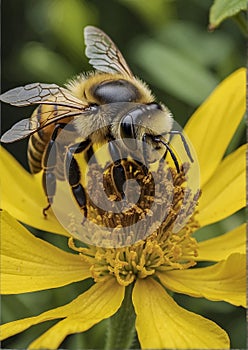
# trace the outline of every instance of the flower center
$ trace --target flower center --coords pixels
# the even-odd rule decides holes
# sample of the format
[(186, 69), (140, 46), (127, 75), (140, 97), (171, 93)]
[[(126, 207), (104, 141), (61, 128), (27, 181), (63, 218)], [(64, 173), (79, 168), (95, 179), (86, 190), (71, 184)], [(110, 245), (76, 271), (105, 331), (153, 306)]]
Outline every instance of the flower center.
[[(185, 163), (181, 168), (181, 172), (177, 173), (174, 169), (159, 166), (155, 174), (145, 173), (138, 167), (130, 162), (126, 162), (125, 166), (127, 179), (129, 177), (129, 173), (139, 179), (142, 189), (138, 202), (124, 213), (105, 212), (89, 202), (88, 209), (92, 220), (99, 224), (99, 231), (90, 233), (99, 237), (99, 245), (90, 245), (78, 248), (74, 243), (73, 237), (69, 239), (69, 246), (81, 254), (82, 259), (90, 264), (90, 269), (95, 282), (103, 281), (111, 275), (122, 285), (126, 286), (132, 283), (136, 278), (145, 278), (156, 273), (156, 271), (162, 271), (176, 269), (186, 269), (194, 265), (198, 250), (197, 242), (191, 235), (199, 226), (195, 218), (195, 209), (199, 196), (199, 191), (193, 195), (187, 186), (186, 173), (188, 168)], [(109, 236), (105, 237), (100, 228), (109, 224), (112, 229), (110, 234), (116, 236), (120, 230), (126, 229), (124, 245), (108, 248), (101, 244), (104, 239), (108, 240), (114, 238)], [(110, 173), (106, 172), (104, 182), (110, 183)], [(146, 226), (136, 224), (146, 216)], [(147, 227), (153, 229), (148, 235), (143, 233)], [(114, 202), (119, 195), (111, 193)], [(128, 229), (135, 222), (135, 230)], [(166, 216), (161, 214), (166, 208)], [(134, 243), (128, 243), (135, 237)], [(164, 196), (169, 192), (172, 196)]]

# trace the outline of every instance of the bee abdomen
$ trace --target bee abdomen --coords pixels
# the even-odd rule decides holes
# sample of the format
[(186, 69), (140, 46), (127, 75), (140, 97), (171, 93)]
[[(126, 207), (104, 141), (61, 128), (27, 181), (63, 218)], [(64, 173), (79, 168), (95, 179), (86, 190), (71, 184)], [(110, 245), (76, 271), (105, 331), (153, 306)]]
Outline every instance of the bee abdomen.
[(43, 167), (42, 166), (42, 157), (46, 147), (47, 143), (47, 135), (46, 135), (42, 132), (38, 132), (32, 135), (31, 135), (29, 140), (28, 147), (27, 156), (28, 154), (28, 161), (31, 173), (37, 173), (41, 171)]

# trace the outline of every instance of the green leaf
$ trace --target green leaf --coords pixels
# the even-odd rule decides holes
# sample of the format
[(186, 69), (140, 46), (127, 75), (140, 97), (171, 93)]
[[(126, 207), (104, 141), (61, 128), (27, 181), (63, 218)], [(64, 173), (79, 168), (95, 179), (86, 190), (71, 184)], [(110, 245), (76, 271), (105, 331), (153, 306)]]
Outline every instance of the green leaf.
[(132, 12), (137, 13), (139, 17), (143, 18), (144, 22), (153, 27), (160, 27), (162, 23), (171, 17), (174, 10), (174, 5), (171, 0), (159, 0), (153, 1), (141, 0), (137, 1), (131, 0), (119, 0), (119, 2), (129, 8)]
[(247, 8), (247, 0), (215, 0), (213, 5), (211, 6), (210, 11), (210, 29), (214, 29), (215, 28), (224, 20), (229, 17), (231, 17), (238, 14), (241, 10), (246, 10)]
[(22, 49), (20, 56), (20, 61), (23, 69), (24, 69), (30, 74), (31, 74), (34, 80), (41, 80), (51, 82), (55, 82), (59, 84), (63, 84), (76, 73), (70, 63), (60, 55), (41, 44), (37, 42), (31, 42)]
[(200, 104), (210, 93), (217, 84), (218, 82), (214, 75), (205, 68), (198, 62), (187, 56), (182, 54), (178, 49), (163, 45), (154, 40), (147, 39), (143, 40), (140, 39), (135, 45), (135, 50), (131, 50), (136, 64), (144, 70), (151, 81), (153, 80), (155, 85), (170, 93), (185, 102), (195, 106)]
[(157, 30), (156, 33), (156, 38), (167, 47), (172, 47), (182, 53), (182, 56), (190, 58), (203, 66), (212, 67), (223, 63), (230, 57), (234, 48), (234, 43), (228, 34), (218, 31), (214, 34), (200, 28), (190, 21), (174, 20)]
[(34, 28), (38, 27), (41, 32), (45, 30), (45, 33), (50, 36), (50, 40), (49, 44), (55, 45), (55, 47), (60, 46), (65, 50), (66, 56), (75, 62), (82, 62), (84, 58), (84, 53), (83, 30), (84, 26), (88, 24), (95, 24), (95, 16), (90, 7), (94, 8), (92, 4), (86, 4), (86, 2), (81, 0), (61, 0), (57, 1), (45, 0), (42, 1), (34, 1), (31, 9), (30, 10), (30, 20)]

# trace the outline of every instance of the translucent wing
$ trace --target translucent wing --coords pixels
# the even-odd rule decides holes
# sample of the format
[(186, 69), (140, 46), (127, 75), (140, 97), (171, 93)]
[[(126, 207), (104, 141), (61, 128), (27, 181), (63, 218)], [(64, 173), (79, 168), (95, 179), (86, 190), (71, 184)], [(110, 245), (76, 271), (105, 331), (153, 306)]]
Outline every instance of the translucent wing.
[(32, 133), (32, 130), (30, 130), (30, 120), (29, 118), (21, 120), (17, 123), (10, 129), (5, 133), (3, 134), (1, 138), (1, 142), (6, 143), (10, 143), (16, 141), (16, 140), (24, 138), (28, 136)]
[(77, 116), (82, 114), (88, 106), (80, 100), (73, 96), (69, 91), (54, 84), (49, 84), (35, 83), (20, 87), (10, 90), (1, 95), (0, 96), (1, 101), (17, 106), (23, 106), (39, 104), (40, 105), (52, 105), (43, 112), (37, 110), (37, 113), (34, 113), (31, 118), (22, 120), (12, 126), (1, 138), (1, 142), (8, 143), (24, 138), (28, 136), (50, 124), (65, 118)]
[(86, 26), (84, 30), (84, 35), (86, 47), (85, 55), (90, 59), (89, 62), (94, 68), (100, 71), (110, 73), (121, 73), (128, 76), (133, 77), (133, 75), (124, 58), (119, 50), (109, 36), (99, 29), (93, 26)]
[(55, 84), (37, 83), (30, 84), (12, 89), (0, 95), (0, 101), (13, 105), (18, 106), (24, 106), (36, 104), (56, 104), (62, 106), (67, 106), (70, 102), (70, 106), (74, 106), (76, 108), (81, 109), (83, 105), (81, 101), (75, 97), (67, 90)]

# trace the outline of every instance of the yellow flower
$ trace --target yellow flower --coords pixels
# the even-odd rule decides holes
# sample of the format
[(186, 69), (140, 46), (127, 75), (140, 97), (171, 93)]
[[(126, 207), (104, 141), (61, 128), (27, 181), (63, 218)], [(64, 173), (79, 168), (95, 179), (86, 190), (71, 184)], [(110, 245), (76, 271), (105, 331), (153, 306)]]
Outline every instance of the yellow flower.
[[(47, 205), (41, 186), (41, 176), (30, 176), (3, 148), (1, 153), (2, 185), (2, 231), (1, 246), (2, 294), (17, 294), (37, 291), (64, 286), (74, 282), (91, 278), (95, 281), (88, 290), (67, 304), (44, 312), (38, 315), (7, 323), (1, 326), (1, 339), (5, 339), (23, 331), (32, 326), (48, 320), (58, 320), (54, 325), (28, 346), (32, 349), (53, 349), (58, 347), (67, 335), (85, 331), (102, 320), (112, 317), (112, 331), (121, 334), (119, 348), (131, 346), (125, 343), (125, 331), (134, 322), (141, 348), (203, 348), (216, 349), (229, 348), (230, 344), (228, 334), (212, 321), (179, 306), (174, 300), (169, 291), (176, 292), (199, 298), (203, 297), (213, 301), (225, 301), (237, 306), (245, 306), (246, 295), (245, 260), (245, 226), (242, 225), (220, 236), (198, 243), (191, 235), (200, 228), (228, 217), (245, 206), (245, 144), (225, 157), (225, 152), (244, 114), (245, 108), (245, 69), (240, 69), (223, 81), (212, 94), (193, 115), (186, 126), (185, 131), (192, 143), (197, 154), (200, 166), (202, 193), (197, 211), (186, 226), (175, 235), (170, 229), (170, 225), (165, 225), (153, 235), (145, 240), (128, 247), (118, 248), (100, 248), (92, 246), (76, 247), (72, 239), (69, 239), (69, 246), (74, 250), (74, 254), (66, 252), (36, 237), (13, 218), (39, 229), (67, 236), (68, 234), (60, 225), (52, 214), (45, 220), (40, 209)], [(201, 261), (213, 262), (209, 266), (189, 268)], [(108, 347), (118, 346), (109, 340)]]

